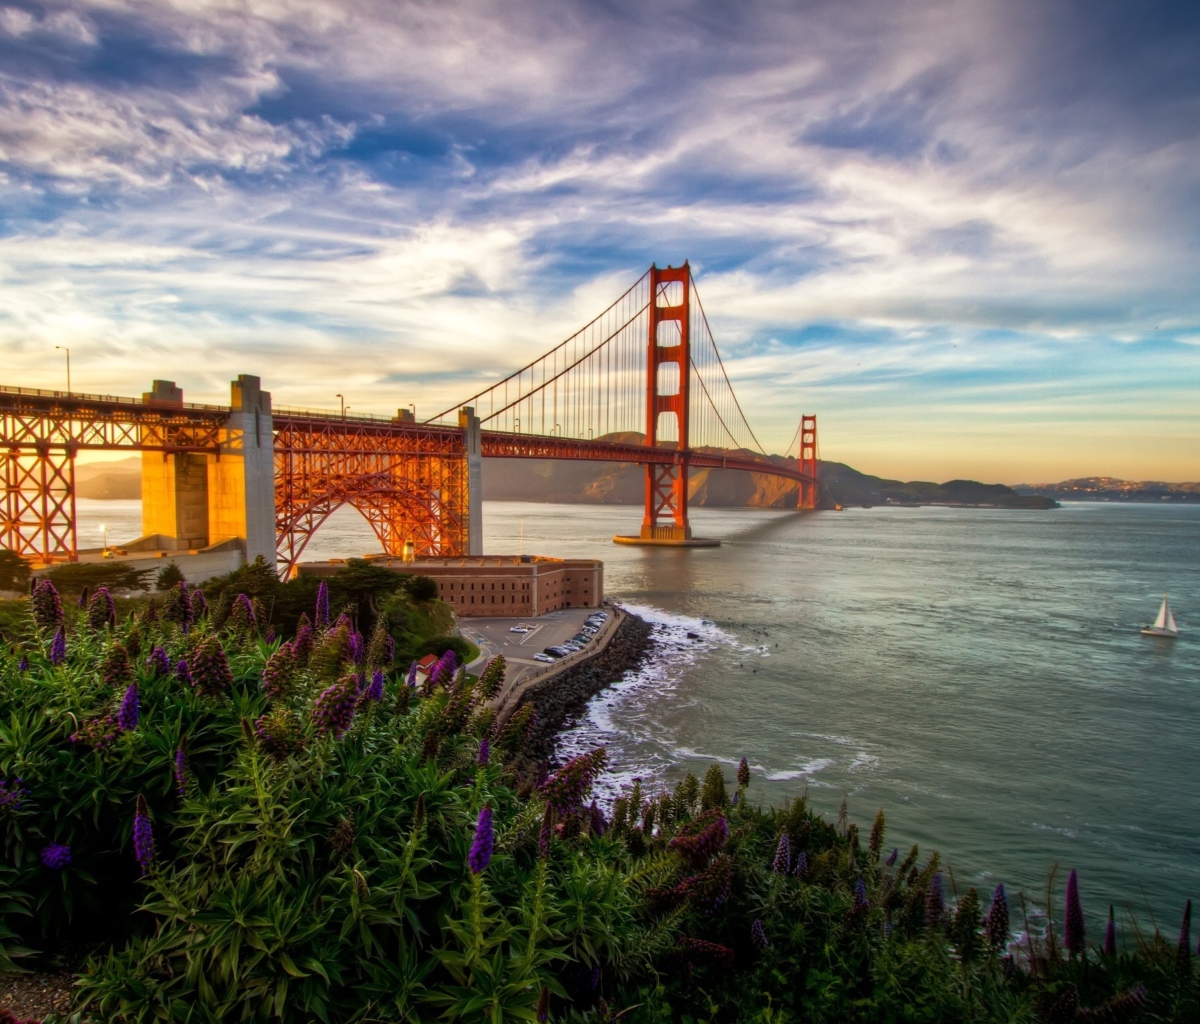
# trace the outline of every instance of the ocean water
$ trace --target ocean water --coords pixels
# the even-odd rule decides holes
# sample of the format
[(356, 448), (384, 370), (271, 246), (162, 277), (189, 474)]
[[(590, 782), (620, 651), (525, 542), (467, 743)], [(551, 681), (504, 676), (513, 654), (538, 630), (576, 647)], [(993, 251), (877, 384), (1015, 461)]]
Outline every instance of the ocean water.
[[(1186, 898), (1200, 899), (1200, 507), (1073, 503), (1048, 512), (934, 508), (887, 508), (811, 514), (758, 510), (696, 510), (694, 531), (723, 540), (721, 548), (682, 550), (616, 547), (612, 534), (637, 530), (640, 508), (489, 502), (485, 507), (485, 551), (527, 552), (604, 558), (607, 593), (656, 622), (657, 654), (646, 667), (593, 700), (582, 720), (562, 738), (564, 753), (606, 744), (613, 769), (609, 789), (640, 776), (652, 789), (721, 761), (730, 779), (743, 754), (753, 768), (752, 797), (774, 804), (806, 792), (815, 809), (834, 816), (843, 798), (865, 834), (880, 805), (888, 815), (889, 844), (940, 850), (960, 893), (968, 885), (1024, 891), (1033, 920), (1045, 906), (1047, 875), (1058, 864), (1058, 892), (1069, 869), (1078, 868), (1086, 911), (1095, 930), (1109, 903), (1172, 932)], [(377, 548), (364, 520), (344, 509), (313, 539), (312, 557), (358, 555)], [(127, 515), (136, 537), (137, 502), (80, 502), (81, 537), (101, 514), (113, 525)], [(1183, 634), (1176, 642), (1144, 638), (1137, 629), (1152, 619), (1166, 590)]]

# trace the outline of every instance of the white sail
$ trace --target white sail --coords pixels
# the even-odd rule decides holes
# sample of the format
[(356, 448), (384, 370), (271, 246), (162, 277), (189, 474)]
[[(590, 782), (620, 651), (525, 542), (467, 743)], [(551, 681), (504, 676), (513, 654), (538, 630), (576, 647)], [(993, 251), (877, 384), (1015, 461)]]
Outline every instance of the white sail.
[(1166, 629), (1173, 634), (1178, 632), (1177, 626), (1173, 614), (1169, 608), (1167, 608), (1167, 622)]
[[(1166, 627), (1167, 620), (1170, 613), (1166, 596), (1164, 595), (1163, 601), (1156, 619), (1153, 625), (1155, 629), (1163, 630)], [(1174, 627), (1173, 616), (1172, 618), (1172, 630)]]

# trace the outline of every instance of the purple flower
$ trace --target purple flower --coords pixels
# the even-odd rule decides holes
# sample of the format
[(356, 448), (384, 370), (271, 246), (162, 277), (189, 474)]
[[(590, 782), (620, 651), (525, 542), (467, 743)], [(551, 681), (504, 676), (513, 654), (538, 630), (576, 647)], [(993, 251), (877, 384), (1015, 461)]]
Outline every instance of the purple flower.
[(242, 632), (255, 630), (257, 626), (255, 615), (249, 598), (243, 593), (239, 593), (234, 600), (229, 617), (230, 624), (235, 631)]
[(856, 909), (864, 909), (870, 906), (865, 882), (861, 877), (856, 883), (854, 889), (854, 903)]
[(786, 828), (781, 832), (772, 866), (772, 872), (779, 874), (787, 874), (791, 866), (790, 840)]
[(887, 867), (891, 867), (895, 865), (898, 857), (898, 848), (895, 847), (885, 862)]
[(39, 629), (47, 631), (61, 627), (65, 620), (60, 597), (54, 585), (48, 580), (35, 580), (31, 594), (31, 608), (35, 623)]
[(41, 850), (40, 857), (44, 866), (52, 870), (61, 871), (71, 863), (71, 850), (68, 845), (56, 843), (50, 843)]
[(539, 786), (541, 794), (558, 814), (565, 815), (572, 813), (581, 806), (606, 764), (607, 755), (604, 747), (598, 747), (571, 760)]
[(723, 847), (728, 837), (728, 829), (727, 820), (722, 816), (718, 816), (714, 821), (696, 833), (689, 835), (677, 835), (669, 841), (668, 848), (680, 854), (687, 863), (697, 869), (704, 867)]
[(314, 644), (311, 625), (307, 622), (307, 615), (302, 615), (301, 620), (291, 645), (296, 662), (301, 666), (306, 665), (312, 653)]
[(77, 600), (77, 607), (82, 610), (87, 607), (89, 596), (89, 588), (85, 585), (82, 589)]
[(808, 858), (806, 851), (800, 851), (796, 858), (794, 869), (794, 875), (798, 878), (803, 879), (807, 877), (809, 869)]
[(177, 750), (174, 757), (174, 773), (178, 795), (184, 798), (191, 783), (190, 772), (190, 766), (185, 744), (182, 741), (180, 746)]
[(29, 792), (22, 780), (18, 776), (11, 785), (4, 779), (0, 779), (0, 809), (7, 809), (15, 812), (19, 810), (22, 802)]
[(129, 732), (136, 729), (139, 721), (139, 697), (136, 683), (131, 683), (127, 688), (120, 705), (117, 716), (117, 724), (119, 729), (124, 732)]
[(740, 800), (740, 791), (735, 791), (731, 800), (731, 808), (737, 808), (739, 804)]
[(56, 666), (61, 664), (65, 661), (67, 653), (66, 640), (63, 626), (60, 625), (56, 631), (51, 646), (49, 656), (51, 664)]
[(352, 675), (347, 675), (324, 690), (313, 702), (312, 715), (318, 737), (330, 734), (339, 739), (349, 728), (353, 718), (358, 693), (357, 678)]
[(189, 665), (186, 659), (180, 659), (175, 666), (175, 674), (177, 679), (183, 684), (187, 686), (194, 686), (194, 682), (190, 670)]
[[(203, 593), (199, 588), (192, 590), (188, 599), (188, 608), (191, 621), (197, 621), (207, 613), (208, 609), (207, 602)], [(184, 587), (184, 593), (187, 594), (185, 585), (181, 583), (181, 587)]]
[(762, 951), (766, 950), (770, 944), (766, 935), (764, 926), (761, 919), (755, 919), (751, 927), (751, 939), (756, 948)]
[(107, 626), (116, 624), (116, 613), (115, 602), (106, 586), (98, 586), (88, 603), (86, 619), (88, 628), (94, 631), (102, 630)]
[(1103, 943), (1103, 953), (1107, 956), (1116, 957), (1117, 951), (1115, 925), (1113, 908), (1110, 904)]
[(494, 844), (493, 821), (493, 814), (490, 805), (486, 805), (480, 810), (471, 848), (468, 857), (468, 862), (471, 872), (476, 875), (487, 869), (492, 856)]
[(155, 678), (159, 678), (166, 677), (170, 672), (170, 663), (168, 655), (163, 646), (156, 645), (147, 659), (147, 666)]
[(315, 608), (315, 625), (319, 628), (328, 626), (329, 622), (329, 593), (328, 586), (325, 580), (321, 580), (318, 589)]
[(384, 675), (382, 669), (376, 669), (372, 674), (371, 681), (364, 691), (364, 698), (377, 703), (381, 703), (384, 696)]
[(185, 633), (192, 619), (191, 606), (186, 585), (182, 580), (169, 591), (164, 604), (162, 617), (166, 621), (178, 624)]
[(490, 758), (490, 746), (488, 738), (486, 736), (480, 740), (477, 757), (477, 764), (482, 767), (488, 765)]
[(1073, 868), (1067, 880), (1065, 904), (1064, 945), (1072, 956), (1082, 954), (1085, 948), (1085, 933), (1084, 916), (1079, 893), (1077, 873)]
[(349, 641), (349, 652), (351, 659), (355, 665), (361, 665), (365, 652), (365, 647), (363, 638), (360, 632), (355, 631), (350, 634)]
[(204, 696), (213, 697), (220, 697), (233, 682), (232, 672), (224, 649), (219, 639), (215, 636), (208, 636), (199, 643), (193, 653), (190, 665), (193, 683), (197, 692)]
[(599, 837), (604, 835), (607, 828), (607, 824), (603, 812), (594, 799), (589, 807), (590, 817), (590, 826), (592, 834)]
[(750, 784), (751, 778), (749, 765), (746, 757), (741, 757), (737, 771), (737, 783), (739, 788), (745, 788)]
[(154, 858), (155, 850), (153, 831), (149, 815), (148, 806), (143, 795), (139, 794), (137, 799), (135, 816), (133, 828), (133, 841), (136, 860), (141, 867), (143, 874), (147, 872)]
[(264, 641), (268, 644), (274, 643), (277, 638), (277, 635), (273, 626), (268, 628), (268, 629), (264, 636)]
[(414, 660), (411, 664), (406, 679), (406, 684), (410, 687), (415, 687), (417, 682), (417, 678), (418, 663)]
[(1005, 891), (1003, 884), (999, 883), (995, 888), (990, 909), (983, 922), (983, 926), (989, 942), (995, 948), (999, 948), (1005, 945), (1008, 939), (1009, 921), (1009, 911)]
[(29, 670), (29, 664), (27, 656), (22, 655), (18, 663), (18, 668), (19, 672), (24, 673)]

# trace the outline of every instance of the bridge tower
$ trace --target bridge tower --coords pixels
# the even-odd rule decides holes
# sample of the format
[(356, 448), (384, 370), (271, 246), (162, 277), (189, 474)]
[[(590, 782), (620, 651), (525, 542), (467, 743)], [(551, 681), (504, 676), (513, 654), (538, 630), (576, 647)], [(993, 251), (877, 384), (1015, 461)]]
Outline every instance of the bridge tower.
[(798, 468), (808, 479), (799, 482), (798, 508), (810, 510), (818, 508), (819, 495), (817, 445), (817, 417), (813, 415), (802, 415), (799, 442), (799, 455)]
[(645, 510), (639, 536), (614, 536), (617, 543), (671, 546), (719, 546), (719, 541), (693, 537), (688, 517), (689, 423), (691, 358), (691, 272), (687, 261), (680, 266), (661, 269), (652, 264), (649, 273), (650, 300), (649, 305), (646, 374), (646, 418), (645, 445), (650, 448), (675, 446), (679, 453), (671, 463), (647, 463), (645, 467)]

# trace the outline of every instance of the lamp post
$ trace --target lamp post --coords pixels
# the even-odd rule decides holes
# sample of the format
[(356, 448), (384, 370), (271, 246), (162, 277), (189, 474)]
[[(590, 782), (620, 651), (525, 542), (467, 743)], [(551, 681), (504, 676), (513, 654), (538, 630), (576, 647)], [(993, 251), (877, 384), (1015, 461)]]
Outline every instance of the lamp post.
[(70, 350), (68, 346), (56, 345), (55, 349), (64, 351), (66, 355), (66, 366), (67, 388), (67, 393), (71, 394), (70, 357)]
[(345, 416), (345, 403), (344, 396), (340, 393), (334, 396), (339, 398), (341, 405), (341, 416), (344, 420)]
[(107, 545), (107, 528), (106, 524), (100, 524), (99, 529), (103, 537), (103, 548), (102, 557), (107, 558), (109, 555)]

